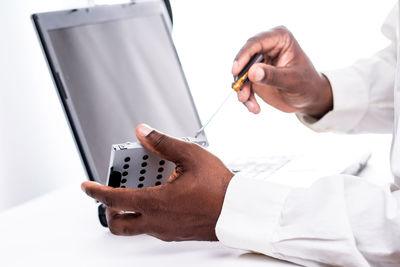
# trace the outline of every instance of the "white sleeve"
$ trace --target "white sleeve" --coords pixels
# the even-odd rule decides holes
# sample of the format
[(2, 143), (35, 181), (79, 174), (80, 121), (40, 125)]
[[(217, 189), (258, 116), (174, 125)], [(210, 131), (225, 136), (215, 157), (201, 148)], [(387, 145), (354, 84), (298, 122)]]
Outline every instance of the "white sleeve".
[(397, 45), (396, 36), (398, 21), (398, 6), (396, 5), (386, 20), (382, 28), (382, 32), (392, 42), (389, 46), (368, 59), (360, 60), (350, 67), (344, 69), (333, 71), (329, 71), (324, 73), (330, 81), (332, 88), (334, 105), (333, 110), (325, 115), (322, 119), (318, 120), (302, 114), (297, 114), (298, 118), (309, 127), (316, 131), (328, 131), (353, 133), (366, 132), (390, 132), (393, 130), (394, 112), (394, 97), (393, 93), (394, 89), (395, 74), (397, 59)]
[(338, 266), (400, 266), (400, 191), (394, 185), (384, 188), (373, 185), (357, 177), (345, 175), (334, 176), (320, 179), (309, 188), (293, 188), (265, 181), (235, 175), (228, 187), (223, 206), (216, 228), (217, 237), (226, 246), (260, 253), (284, 260), (307, 266), (333, 265)]

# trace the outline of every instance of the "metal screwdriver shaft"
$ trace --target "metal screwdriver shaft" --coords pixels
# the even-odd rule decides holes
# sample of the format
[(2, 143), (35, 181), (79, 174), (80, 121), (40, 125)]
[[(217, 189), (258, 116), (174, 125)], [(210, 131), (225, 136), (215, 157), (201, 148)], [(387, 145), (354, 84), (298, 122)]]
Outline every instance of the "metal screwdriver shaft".
[(225, 104), (229, 99), (235, 92), (236, 91), (231, 91), (220, 105), (217, 109), (211, 116), (207, 122), (196, 132), (195, 137), (196, 138), (197, 138), (199, 134), (203, 132), (206, 127), (213, 119)]
[(206, 123), (196, 132), (195, 137), (196, 138), (197, 138), (199, 134), (203, 132), (203, 131), (206, 127), (213, 119), (220, 110), (228, 100), (234, 92), (235, 92), (239, 93), (243, 85), (249, 82), (248, 73), (249, 70), (251, 66), (257, 63), (260, 63), (264, 61), (264, 58), (262, 54), (256, 53), (258, 54), (253, 55), (253, 56), (240, 73), (234, 78), (234, 83), (232, 84), (232, 88), (235, 91), (231, 91), (214, 113), (212, 115)]

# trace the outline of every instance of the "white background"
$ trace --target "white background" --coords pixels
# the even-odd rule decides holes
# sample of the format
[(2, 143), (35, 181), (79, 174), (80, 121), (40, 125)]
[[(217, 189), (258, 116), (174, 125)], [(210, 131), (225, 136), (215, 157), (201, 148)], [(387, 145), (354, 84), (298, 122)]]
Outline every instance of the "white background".
[[(193, 95), (203, 122), (205, 122), (228, 93), (232, 79), (230, 72), (232, 62), (236, 53), (248, 38), (257, 33), (278, 25), (286, 25), (294, 34), (319, 71), (344, 67), (361, 57), (368, 57), (388, 43), (380, 32), (380, 27), (395, 2), (394, 0), (367, 1), (359, 0), (274, 0), (171, 0), (174, 16), (173, 37)], [(75, 146), (29, 17), (31, 13), (85, 6), (88, 2), (109, 3), (122, 1), (44, 0), (15, 0), (2, 2), (2, 14), (0, 21), (0, 211), (61, 186), (86, 178)], [(382, 142), (388, 146), (388, 136), (365, 135), (361, 136), (346, 136), (314, 133), (302, 126), (292, 114), (283, 114), (263, 104), (261, 115), (252, 115), (233, 97), (227, 105), (209, 126), (207, 133), (213, 151), (224, 159), (253, 154), (257, 155), (295, 153), (307, 150), (311, 147), (323, 147), (327, 144), (345, 148), (350, 144), (365, 146)]]

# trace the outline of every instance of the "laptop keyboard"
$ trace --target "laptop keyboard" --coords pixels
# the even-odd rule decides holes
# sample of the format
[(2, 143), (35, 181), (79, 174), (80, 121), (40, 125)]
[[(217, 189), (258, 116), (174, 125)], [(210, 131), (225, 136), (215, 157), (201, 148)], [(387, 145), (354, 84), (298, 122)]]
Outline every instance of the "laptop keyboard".
[(246, 177), (250, 177), (254, 179), (259, 179), (264, 180), (268, 178), (272, 174), (281, 168), (293, 159), (293, 158), (286, 156), (272, 156), (270, 157), (264, 157), (236, 159), (228, 165), (232, 172), (236, 173), (240, 173), (246, 176)]

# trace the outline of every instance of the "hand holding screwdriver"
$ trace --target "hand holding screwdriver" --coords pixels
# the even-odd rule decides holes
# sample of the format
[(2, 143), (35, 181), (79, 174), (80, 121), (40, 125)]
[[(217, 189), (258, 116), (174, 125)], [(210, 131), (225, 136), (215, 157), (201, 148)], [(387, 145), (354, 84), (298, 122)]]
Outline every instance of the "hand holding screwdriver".
[(333, 100), (331, 87), (327, 78), (321, 73), (316, 71), (313, 65), (296, 40), (290, 31), (283, 27), (278, 27), (269, 31), (261, 33), (249, 39), (236, 56), (232, 70), (233, 76), (238, 76), (255, 54), (261, 54), (264, 59), (263, 63), (257, 63), (251, 66), (248, 71), (248, 76), (249, 82), (244, 84), (238, 94), (239, 101), (244, 103), (249, 111), (256, 114), (260, 112), (260, 107), (255, 97), (255, 93), (262, 99), (269, 104), (284, 112), (300, 112), (317, 118), (321, 117), (333, 108)]

